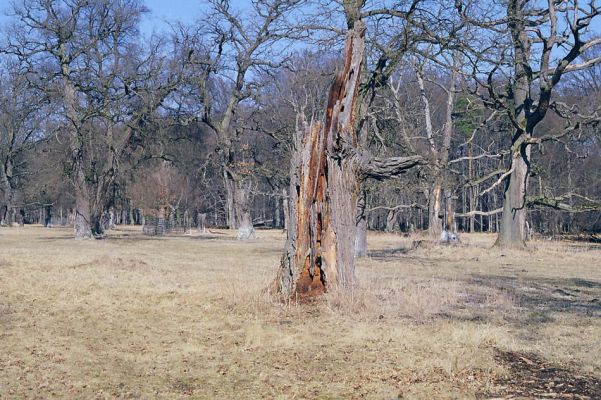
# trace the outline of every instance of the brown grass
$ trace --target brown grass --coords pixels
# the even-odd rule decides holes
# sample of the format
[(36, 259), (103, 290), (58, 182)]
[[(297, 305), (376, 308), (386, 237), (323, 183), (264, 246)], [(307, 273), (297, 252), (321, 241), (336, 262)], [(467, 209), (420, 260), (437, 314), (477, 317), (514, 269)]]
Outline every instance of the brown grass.
[(323, 398), (481, 398), (500, 393), (498, 380), (510, 371), (495, 358), (495, 350), (528, 352), (575, 372), (601, 378), (601, 248), (566, 242), (533, 242), (527, 251), (503, 251), (492, 249), (493, 235), (463, 235), (463, 246), (410, 249), (414, 238), (380, 234), (370, 235), (371, 257), (358, 261), (358, 287), (347, 293), (330, 293), (312, 304), (283, 304), (269, 297), (264, 290), (274, 277), (283, 244), (283, 233), (261, 231), (259, 239), (243, 242), (234, 241), (235, 234), (149, 238), (132, 229), (117, 230), (104, 241), (74, 242), (68, 229), (0, 228), (0, 398)]

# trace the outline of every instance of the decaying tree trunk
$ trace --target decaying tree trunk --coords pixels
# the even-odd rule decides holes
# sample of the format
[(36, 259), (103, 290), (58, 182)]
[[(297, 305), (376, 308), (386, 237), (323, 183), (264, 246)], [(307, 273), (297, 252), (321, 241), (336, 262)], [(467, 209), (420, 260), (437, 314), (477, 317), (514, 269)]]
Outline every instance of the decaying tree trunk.
[(395, 175), (420, 163), (421, 157), (396, 157), (385, 159), (372, 158), (367, 153), (358, 151), (354, 127), (355, 107), (361, 66), (363, 59), (365, 26), (362, 21), (354, 20), (347, 34), (343, 70), (338, 74), (331, 87), (324, 125), (316, 122), (304, 126), (305, 131), (301, 143), (297, 140), (296, 151), (292, 158), (290, 197), (290, 216), (286, 246), (276, 284), (280, 293), (287, 297), (296, 296), (303, 298), (318, 295), (332, 288), (351, 288), (355, 282), (355, 271), (354, 267), (356, 232), (356, 209), (361, 179), (369, 178), (382, 179)]
[(354, 109), (364, 51), (365, 24), (359, 20), (353, 22), (347, 34), (344, 55), (344, 68), (337, 75), (331, 87), (324, 125), (313, 121), (306, 129), (302, 144), (293, 156), (290, 195), (290, 216), (286, 246), (276, 283), (280, 292), (287, 297), (297, 294), (300, 298), (318, 295), (335, 286), (349, 287), (354, 284), (355, 211), (360, 179), (356, 155), (353, 151), (356, 145), (354, 126)]
[(359, 19), (361, 2), (345, 2), (348, 29), (345, 43), (343, 68), (336, 76), (331, 87), (323, 124), (316, 122), (298, 124), (295, 146), (291, 161), (291, 169), (287, 241), (275, 285), (276, 290), (285, 297), (305, 298), (318, 295), (334, 288), (352, 288), (355, 283), (355, 256), (357, 203), (361, 180), (369, 178), (382, 179), (397, 175), (423, 161), (419, 156), (380, 159), (372, 157), (364, 150), (358, 149), (355, 122), (358, 91), (365, 46), (365, 24)]

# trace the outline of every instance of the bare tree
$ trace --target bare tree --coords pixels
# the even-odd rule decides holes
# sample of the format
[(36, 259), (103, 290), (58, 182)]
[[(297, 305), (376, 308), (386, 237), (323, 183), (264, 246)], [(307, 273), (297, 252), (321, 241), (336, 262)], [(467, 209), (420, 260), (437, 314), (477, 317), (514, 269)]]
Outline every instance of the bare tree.
[[(601, 45), (601, 39), (588, 38), (592, 20), (599, 16), (601, 8), (591, 1), (584, 7), (577, 1), (568, 0), (531, 3), (524, 0), (509, 0), (500, 18), (484, 20), (475, 16), (477, 9), (475, 3), (457, 2), (456, 6), (461, 16), (469, 24), (489, 31), (481, 35), (496, 35), (494, 52), (474, 50), (473, 46), (466, 46), (474, 62), (474, 78), (490, 106), (503, 112), (512, 123), (511, 144), (511, 165), (493, 185), (498, 185), (505, 181), (501, 227), (496, 244), (505, 247), (523, 247), (526, 237), (527, 187), (531, 169), (531, 146), (554, 138), (536, 134), (536, 128), (548, 113), (557, 106), (552, 97), (555, 88), (564, 74), (584, 69), (601, 62), (601, 56), (578, 62), (579, 57), (589, 49)], [(506, 33), (508, 38), (506, 45), (500, 40)]]
[[(217, 138), (217, 147), (225, 191), (225, 208), (227, 225), (230, 229), (239, 228), (239, 238), (244, 239), (254, 235), (249, 205), (251, 194), (248, 174), (243, 173), (247, 166), (240, 149), (241, 136), (245, 131), (238, 118), (242, 115), (241, 106), (245, 101), (256, 97), (260, 86), (258, 76), (260, 72), (276, 69), (286, 60), (280, 56), (279, 46), (284, 46), (283, 42), (293, 37), (295, 32), (287, 20), (292, 12), (301, 4), (301, 0), (260, 0), (252, 3), (251, 11), (236, 11), (229, 0), (210, 0), (211, 10), (203, 21), (203, 25), (196, 39), (200, 41), (210, 38), (215, 44), (213, 49), (209, 51), (197, 52), (203, 56), (195, 60), (202, 67), (201, 72), (197, 74), (196, 82), (203, 106), (202, 121), (212, 128)], [(220, 103), (215, 101), (215, 92), (210, 90), (211, 84), (220, 86), (227, 95)], [(195, 46), (204, 48), (211, 47), (198, 42)]]
[(186, 62), (174, 48), (175, 63), (172, 58), (162, 56), (160, 43), (153, 42), (149, 50), (135, 44), (138, 33), (138, 23), (145, 9), (138, 0), (126, 0), (118, 2), (108, 2), (100, 0), (51, 1), (24, 0), (13, 7), (16, 21), (5, 52), (17, 58), (26, 70), (30, 85), (41, 90), (60, 105), (56, 120), (62, 125), (56, 136), (65, 139), (68, 146), (68, 174), (74, 187), (75, 207), (75, 239), (103, 237), (104, 225), (102, 217), (108, 206), (108, 196), (116, 175), (120, 159), (127, 156), (140, 142), (140, 134), (149, 123), (150, 119), (170, 93), (176, 89), (179, 81), (178, 73)]
[(17, 191), (20, 177), (26, 172), (25, 155), (35, 142), (43, 138), (41, 125), (42, 113), (46, 108), (47, 97), (41, 92), (30, 87), (18, 64), (6, 59), (0, 77), (0, 189), (3, 194), (3, 203), (0, 212), (0, 223), (10, 225), (17, 222), (22, 223), (21, 212), (22, 205), (19, 201)]

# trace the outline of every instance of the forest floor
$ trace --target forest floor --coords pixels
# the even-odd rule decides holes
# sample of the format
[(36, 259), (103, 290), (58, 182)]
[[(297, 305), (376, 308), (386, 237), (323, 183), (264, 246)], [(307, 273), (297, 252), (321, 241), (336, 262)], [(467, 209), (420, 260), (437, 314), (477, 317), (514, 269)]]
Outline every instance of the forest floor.
[(259, 231), (259, 239), (237, 242), (234, 233), (225, 231), (202, 235), (156, 238), (143, 237), (138, 229), (126, 228), (111, 232), (106, 240), (75, 242), (70, 229), (29, 227), (0, 229), (0, 398), (87, 398), (352, 399), (534, 398), (601, 399), (601, 246), (574, 242), (532, 241), (526, 251), (504, 251), (491, 247), (495, 236), (483, 234), (463, 235), (461, 246), (410, 249), (415, 238), (389, 234), (371, 234), (369, 257), (358, 261), (358, 288), (350, 294), (331, 293), (309, 304), (282, 304), (264, 291), (274, 278), (285, 240), (281, 231)]

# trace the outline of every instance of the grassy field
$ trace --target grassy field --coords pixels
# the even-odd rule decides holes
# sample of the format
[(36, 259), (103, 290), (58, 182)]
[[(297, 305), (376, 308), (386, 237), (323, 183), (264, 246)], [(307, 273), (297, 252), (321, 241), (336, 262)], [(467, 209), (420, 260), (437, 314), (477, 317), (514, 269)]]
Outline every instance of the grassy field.
[(239, 243), (232, 232), (176, 237), (148, 238), (132, 228), (113, 231), (106, 240), (75, 242), (70, 229), (0, 228), (0, 398), (220, 398), (331, 399), (548, 398), (601, 398), (601, 246), (564, 242), (532, 242), (526, 252), (492, 249), (493, 235), (465, 235), (460, 247), (410, 248), (415, 237), (378, 234), (369, 236), (370, 256), (358, 262), (358, 288), (351, 293), (331, 293), (310, 304), (280, 303), (264, 290), (274, 278), (285, 236), (279, 231), (260, 231), (258, 239)]

